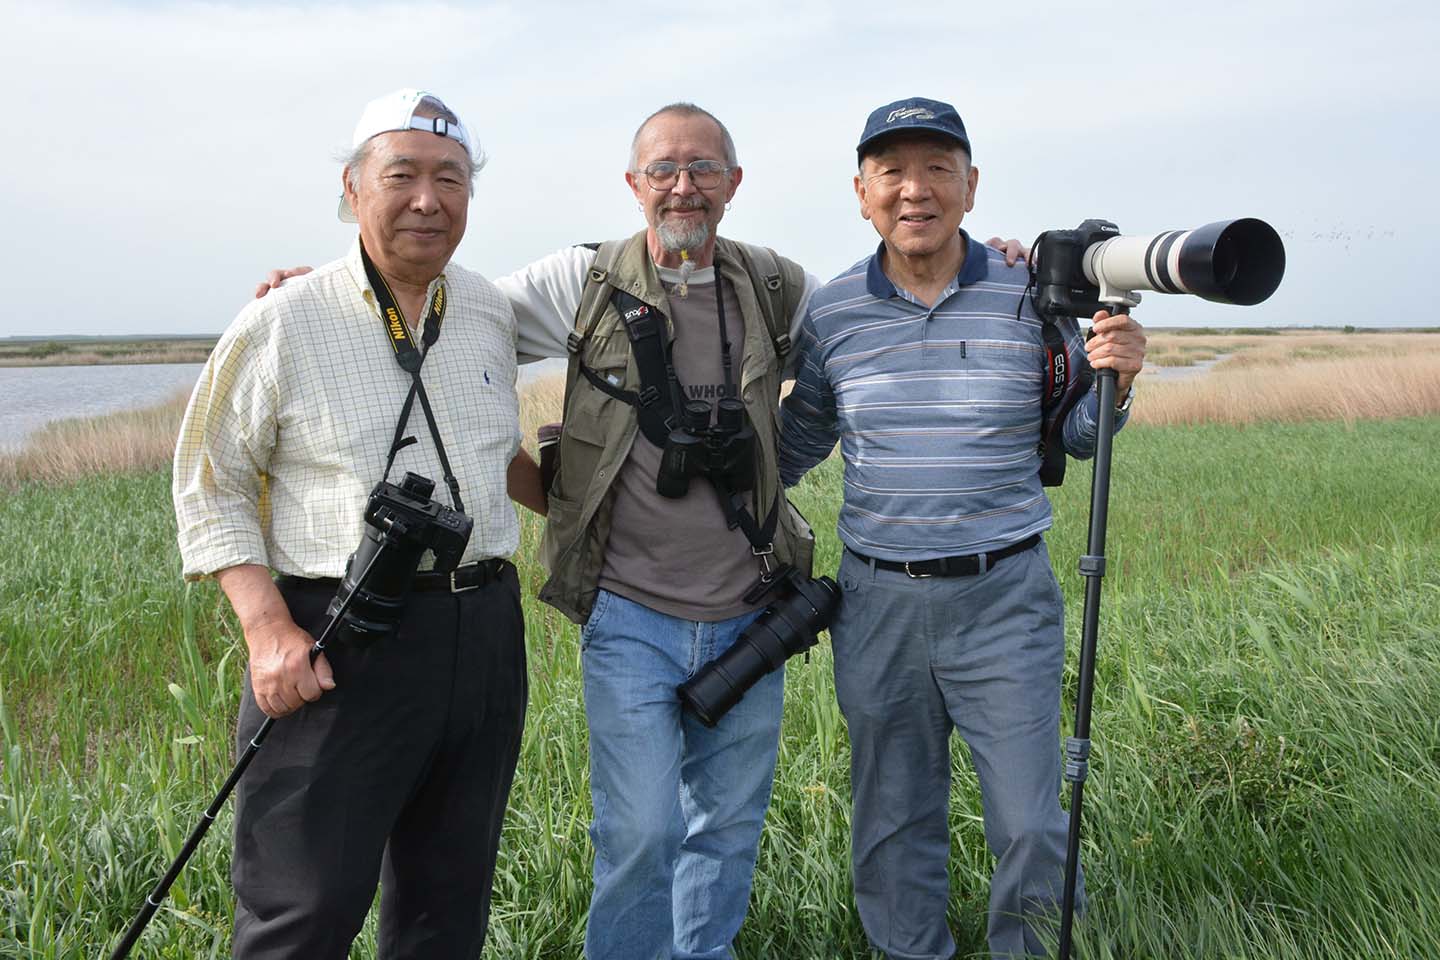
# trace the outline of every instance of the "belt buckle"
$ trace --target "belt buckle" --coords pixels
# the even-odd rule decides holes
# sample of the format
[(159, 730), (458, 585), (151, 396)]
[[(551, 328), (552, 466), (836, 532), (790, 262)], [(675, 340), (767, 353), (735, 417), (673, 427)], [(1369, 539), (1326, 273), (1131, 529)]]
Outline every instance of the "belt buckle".
[(911, 567), (911, 562), (907, 561), (904, 564), (904, 570), (907, 576), (913, 579), (925, 579), (932, 578), (936, 575), (932, 573), (920, 573), (912, 572)]
[(456, 580), (456, 575), (459, 571), (468, 567), (478, 567), (478, 562), (474, 562), (459, 566), (450, 572), (449, 577), (449, 582), (450, 592), (454, 594), (471, 591), (479, 588), (480, 583), (473, 583), (469, 585), (461, 586), (457, 585)]

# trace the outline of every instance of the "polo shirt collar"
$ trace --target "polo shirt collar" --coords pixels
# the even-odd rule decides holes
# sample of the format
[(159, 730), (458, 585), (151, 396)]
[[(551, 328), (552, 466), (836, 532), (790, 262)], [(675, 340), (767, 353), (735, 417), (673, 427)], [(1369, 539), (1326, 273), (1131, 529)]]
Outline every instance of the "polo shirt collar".
[[(962, 267), (954, 282), (958, 286), (966, 286), (988, 278), (988, 256), (985, 246), (971, 237), (962, 228), (959, 232), (966, 245), (966, 253)], [(882, 241), (867, 265), (866, 280), (867, 291), (877, 299), (883, 300), (898, 296), (898, 291), (883, 270), (881, 263), (885, 247)]]

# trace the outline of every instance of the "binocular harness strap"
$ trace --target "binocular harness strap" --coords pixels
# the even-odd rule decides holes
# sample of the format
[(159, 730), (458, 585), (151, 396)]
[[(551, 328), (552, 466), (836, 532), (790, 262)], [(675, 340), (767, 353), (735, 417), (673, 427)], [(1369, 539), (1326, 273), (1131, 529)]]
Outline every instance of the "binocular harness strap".
[[(592, 385), (606, 394), (636, 408), (641, 432), (652, 443), (663, 449), (670, 432), (679, 421), (683, 388), (674, 369), (663, 316), (658, 309), (622, 290), (614, 289), (612, 300), (629, 337), (641, 381), (640, 392), (627, 390), (609, 382), (581, 361), (578, 370)], [(764, 522), (759, 524), (746, 507), (742, 496), (730, 490), (722, 480), (712, 477), (728, 527), (742, 529), (757, 556), (768, 555), (773, 549), (773, 535), (778, 523), (779, 494)], [(725, 396), (735, 396), (732, 353), (725, 316), (723, 290), (716, 289)], [(666, 383), (669, 403), (663, 403), (659, 382)], [(577, 357), (591, 333), (587, 330), (575, 352)]]

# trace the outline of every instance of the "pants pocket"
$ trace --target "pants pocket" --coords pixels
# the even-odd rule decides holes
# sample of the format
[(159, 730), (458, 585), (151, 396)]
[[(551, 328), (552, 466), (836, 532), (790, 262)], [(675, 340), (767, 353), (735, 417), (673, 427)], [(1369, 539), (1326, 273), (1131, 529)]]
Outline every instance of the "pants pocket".
[(589, 648), (595, 631), (609, 606), (612, 595), (607, 591), (602, 589), (597, 592), (597, 596), (589, 617), (580, 632), (580, 640), (582, 652)]

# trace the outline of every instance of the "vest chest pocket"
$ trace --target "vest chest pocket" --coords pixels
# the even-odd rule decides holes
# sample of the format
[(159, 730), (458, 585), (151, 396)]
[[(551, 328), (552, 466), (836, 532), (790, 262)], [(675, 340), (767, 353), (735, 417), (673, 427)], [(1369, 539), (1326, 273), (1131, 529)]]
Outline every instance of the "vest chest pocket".
[[(572, 386), (573, 393), (565, 411), (559, 450), (558, 493), (563, 498), (578, 502), (582, 500), (602, 460), (607, 442), (612, 432), (620, 429), (630, 410), (625, 404), (605, 393), (583, 376), (579, 376)], [(593, 372), (608, 383), (618, 386), (624, 383), (626, 368), (623, 361), (618, 365), (591, 367)]]

